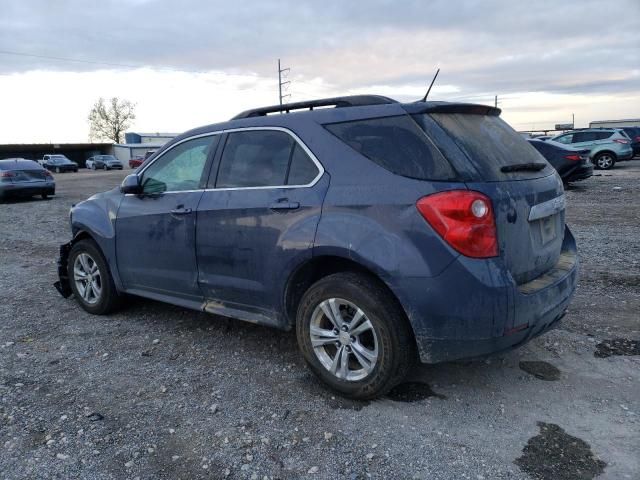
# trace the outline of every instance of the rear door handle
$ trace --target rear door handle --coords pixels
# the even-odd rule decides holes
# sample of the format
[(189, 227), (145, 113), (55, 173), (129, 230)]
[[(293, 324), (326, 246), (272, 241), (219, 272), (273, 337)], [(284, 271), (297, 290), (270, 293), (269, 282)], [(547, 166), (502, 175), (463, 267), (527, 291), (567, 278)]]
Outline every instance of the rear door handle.
[(192, 213), (192, 209), (190, 208), (185, 208), (182, 206), (180, 206), (175, 209), (174, 209), (169, 212), (173, 215), (183, 215)]
[(287, 200), (289, 199), (284, 199), (272, 204), (269, 209), (276, 210), (291, 210), (299, 208), (300, 206), (299, 202), (291, 202)]

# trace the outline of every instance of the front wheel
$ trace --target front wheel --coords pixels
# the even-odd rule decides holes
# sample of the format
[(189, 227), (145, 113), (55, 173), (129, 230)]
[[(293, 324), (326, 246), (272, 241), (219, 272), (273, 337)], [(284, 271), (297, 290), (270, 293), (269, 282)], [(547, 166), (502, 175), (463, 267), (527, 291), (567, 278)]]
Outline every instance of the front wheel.
[(108, 170), (108, 166), (105, 164), (104, 164), (103, 168), (106, 172)]
[(597, 155), (594, 159), (594, 163), (597, 168), (605, 170), (611, 169), (615, 164), (616, 158), (612, 153), (604, 152)]
[(92, 240), (84, 239), (74, 244), (69, 254), (68, 273), (73, 293), (83, 309), (90, 313), (100, 315), (109, 313), (119, 306), (121, 298), (116, 289), (110, 271), (104, 258), (97, 245)]
[(415, 343), (408, 321), (396, 300), (385, 287), (373, 278), (357, 273), (345, 272), (331, 275), (312, 285), (302, 298), (297, 314), (297, 335), (298, 343), (305, 360), (313, 372), (330, 387), (346, 397), (363, 400), (370, 399), (383, 395), (403, 380), (415, 359)]

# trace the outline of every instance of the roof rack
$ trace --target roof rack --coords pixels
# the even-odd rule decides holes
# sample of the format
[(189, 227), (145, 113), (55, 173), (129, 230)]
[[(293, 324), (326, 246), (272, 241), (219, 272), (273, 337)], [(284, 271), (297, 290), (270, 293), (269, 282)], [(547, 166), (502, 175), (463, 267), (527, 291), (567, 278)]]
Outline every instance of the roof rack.
[(336, 108), (347, 107), (377, 105), (397, 103), (397, 101), (384, 96), (374, 95), (355, 95), (353, 96), (347, 96), (321, 99), (309, 101), (291, 103), (258, 108), (244, 111), (232, 118), (232, 120), (245, 118), (265, 116), (271, 113), (289, 113), (294, 110), (301, 110), (305, 109), (312, 110), (317, 107), (323, 107), (332, 106)]

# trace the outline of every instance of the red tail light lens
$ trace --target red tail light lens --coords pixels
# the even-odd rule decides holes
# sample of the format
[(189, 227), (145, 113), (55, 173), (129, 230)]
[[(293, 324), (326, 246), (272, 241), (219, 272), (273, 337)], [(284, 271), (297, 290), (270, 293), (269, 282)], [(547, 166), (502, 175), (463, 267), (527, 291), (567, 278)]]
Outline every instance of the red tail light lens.
[(566, 159), (572, 161), (578, 161), (582, 160), (582, 157), (579, 155), (575, 154), (573, 155), (568, 155), (564, 157)]
[(623, 144), (627, 144), (630, 143), (628, 140), (624, 139), (614, 139), (613, 141), (617, 143)]
[(486, 258), (498, 256), (498, 249), (495, 218), (490, 199), (485, 195), (479, 192), (464, 190), (453, 190), (438, 193), (423, 197), (417, 201), (416, 205), (419, 212), (437, 233), (455, 250), (466, 256), (474, 258)]
[(13, 172), (9, 171), (2, 171), (4, 172), (0, 172), (0, 177), (3, 178), (10, 178), (15, 176), (15, 174)]
[(44, 170), (44, 172), (43, 172), (45, 177), (52, 177), (52, 175), (48, 170)]

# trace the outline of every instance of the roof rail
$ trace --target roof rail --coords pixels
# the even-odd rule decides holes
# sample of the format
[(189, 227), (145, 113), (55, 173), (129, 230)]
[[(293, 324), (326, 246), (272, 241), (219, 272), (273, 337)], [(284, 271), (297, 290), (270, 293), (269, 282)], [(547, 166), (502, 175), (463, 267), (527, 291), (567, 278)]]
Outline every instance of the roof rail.
[(351, 96), (347, 96), (321, 99), (270, 106), (247, 110), (233, 117), (232, 120), (246, 118), (264, 116), (271, 113), (289, 113), (294, 110), (300, 110), (305, 109), (312, 110), (317, 107), (334, 106), (335, 108), (361, 106), (389, 104), (398, 103), (397, 101), (384, 96), (374, 95), (355, 95)]

